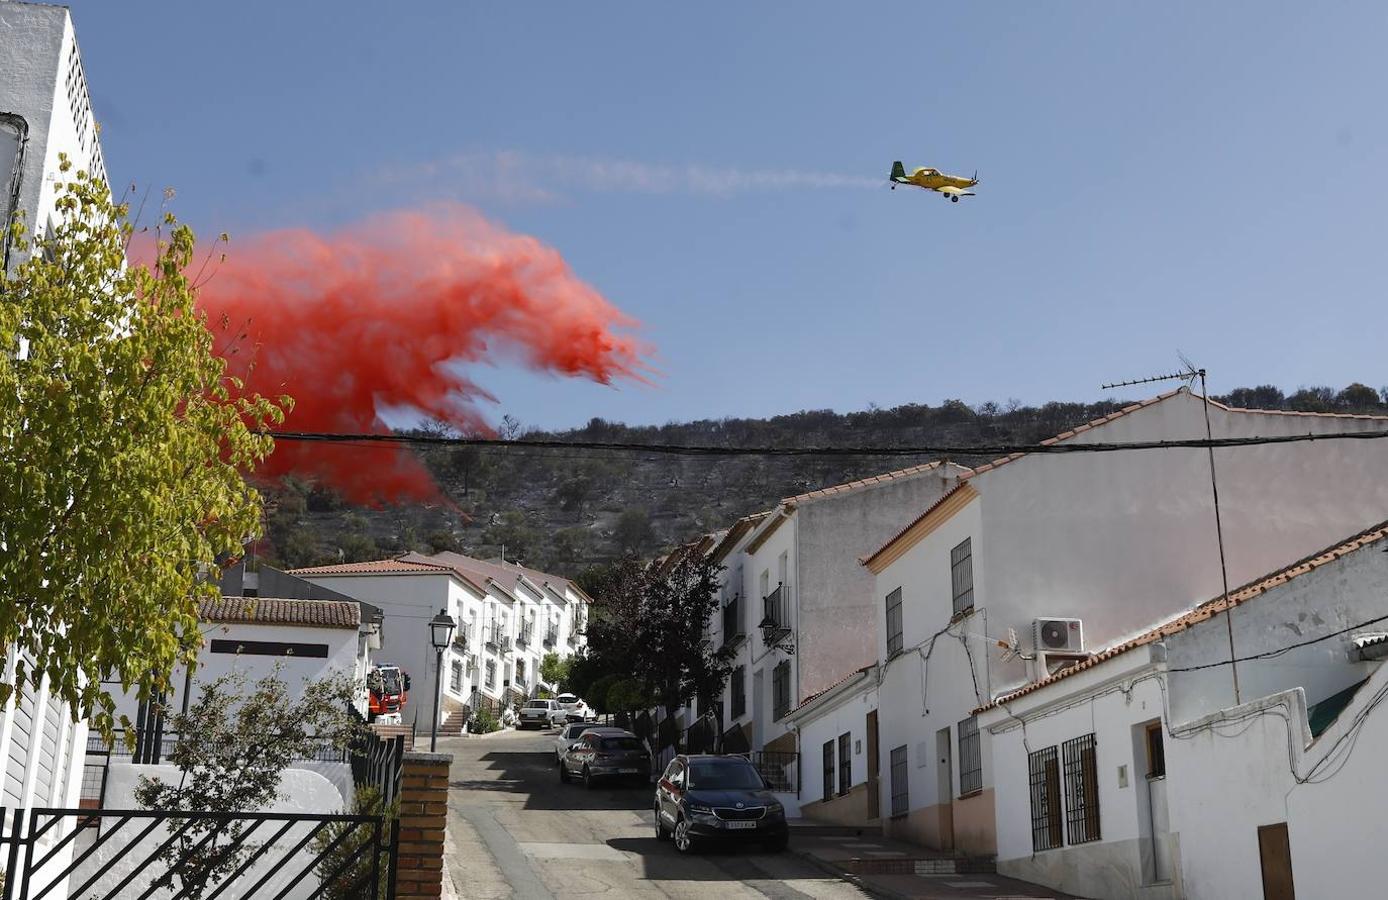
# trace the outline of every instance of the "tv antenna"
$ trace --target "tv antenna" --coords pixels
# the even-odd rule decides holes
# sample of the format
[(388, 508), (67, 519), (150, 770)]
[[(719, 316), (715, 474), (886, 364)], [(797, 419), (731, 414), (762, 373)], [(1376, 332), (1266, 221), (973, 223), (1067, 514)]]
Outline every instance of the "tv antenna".
[[(1224, 609), (1230, 655), (1230, 661), (1235, 704), (1241, 703), (1241, 695), (1237, 669), (1237, 661), (1232, 623), (1232, 608), (1229, 603), (1229, 591), (1226, 558), (1222, 534), (1222, 528), (1213, 445), (1207, 446), (1222, 584), (1222, 605)], [(1183, 354), (1178, 351), (1178, 356), (1183, 367), (1180, 371), (1101, 385), (1101, 389), (1108, 390), (1128, 386), (1178, 380), (1186, 382), (1188, 390), (1197, 378), (1200, 383), (1207, 439), (1213, 441), (1209, 410), (1210, 404), (1206, 380), (1206, 369), (1197, 366)]]

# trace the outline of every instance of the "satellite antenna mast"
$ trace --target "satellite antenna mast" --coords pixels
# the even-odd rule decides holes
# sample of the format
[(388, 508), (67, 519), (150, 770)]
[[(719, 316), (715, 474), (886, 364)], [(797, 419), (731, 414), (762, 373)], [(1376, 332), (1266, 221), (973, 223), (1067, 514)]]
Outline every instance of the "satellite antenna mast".
[(1210, 404), (1206, 380), (1206, 369), (1197, 366), (1183, 354), (1178, 351), (1178, 356), (1183, 367), (1182, 371), (1100, 385), (1102, 390), (1108, 390), (1128, 386), (1178, 380), (1186, 382), (1188, 390), (1197, 378), (1200, 382), (1205, 424), (1208, 442), (1207, 447), (1222, 585), (1222, 604), (1225, 614), (1235, 705), (1241, 704), (1241, 694), (1237, 666), (1232, 618), (1233, 610), (1229, 602), (1229, 591), (1226, 559), (1222, 533), (1222, 528), (1210, 414)]

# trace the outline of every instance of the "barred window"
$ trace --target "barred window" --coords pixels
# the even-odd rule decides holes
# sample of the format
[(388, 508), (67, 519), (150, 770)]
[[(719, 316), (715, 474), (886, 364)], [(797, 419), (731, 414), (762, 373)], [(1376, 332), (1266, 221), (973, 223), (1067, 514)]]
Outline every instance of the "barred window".
[(730, 682), (730, 698), (731, 718), (735, 720), (745, 714), (746, 710), (745, 667), (739, 666), (732, 671)]
[(486, 677), (485, 682), (487, 689), (494, 689), (495, 685), (496, 667), (496, 662), (488, 660), (485, 665)]
[(1065, 742), (1062, 746), (1066, 799), (1067, 839), (1071, 845), (1099, 840), (1101, 836), (1100, 827), (1095, 735), (1091, 733)]
[(977, 717), (971, 717), (959, 722), (957, 727), (960, 765), (959, 788), (961, 796), (982, 790), (982, 772), (981, 745)]
[(1057, 748), (1053, 746), (1031, 752), (1028, 756), (1033, 850), (1038, 851), (1056, 848), (1062, 846), (1061, 787)]
[(838, 753), (839, 757), (838, 764), (838, 791), (840, 795), (847, 794), (852, 786), (851, 734), (845, 733), (838, 737)]
[(973, 609), (974, 604), (971, 556), (971, 538), (967, 538), (951, 550), (952, 606), (955, 615)]
[(909, 792), (907, 747), (903, 745), (892, 750), (890, 754), (891, 794), (891, 816), (905, 815), (909, 810)]
[(790, 666), (789, 661), (783, 661), (773, 668), (773, 719), (778, 720), (782, 718), (789, 712), (790, 702)]
[(832, 798), (835, 793), (835, 744), (833, 740), (825, 741), (822, 748), (823, 758), (823, 782), (822, 799), (826, 801)]
[(902, 590), (899, 586), (886, 596), (886, 619), (887, 651), (889, 657), (901, 652), (903, 648), (902, 601)]
[(463, 663), (459, 660), (452, 660), (450, 666), (450, 690), (455, 693), (461, 693), (463, 689), (463, 676), (464, 670)]

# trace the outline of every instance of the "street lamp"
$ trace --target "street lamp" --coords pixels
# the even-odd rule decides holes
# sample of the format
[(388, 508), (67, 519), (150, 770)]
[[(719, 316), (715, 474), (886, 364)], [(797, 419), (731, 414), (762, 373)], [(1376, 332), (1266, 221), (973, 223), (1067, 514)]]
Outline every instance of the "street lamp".
[(439, 613), (429, 621), (430, 636), (431, 644), (437, 653), (436, 670), (436, 679), (433, 718), (433, 726), (431, 732), (430, 751), (434, 752), (436, 748), (437, 729), (439, 722), (439, 711), (441, 684), (442, 654), (451, 641), (456, 622), (447, 614), (446, 609), (441, 609)]

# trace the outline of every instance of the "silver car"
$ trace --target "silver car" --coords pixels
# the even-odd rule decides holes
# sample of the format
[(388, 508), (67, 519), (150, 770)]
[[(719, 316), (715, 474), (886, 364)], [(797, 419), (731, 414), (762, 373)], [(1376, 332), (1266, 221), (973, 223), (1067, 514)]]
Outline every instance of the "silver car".
[(558, 765), (560, 782), (567, 783), (574, 777), (580, 778), (585, 786), (592, 789), (599, 778), (613, 778), (626, 779), (644, 785), (649, 783), (651, 768), (650, 755), (641, 739), (629, 732), (600, 729), (585, 731), (562, 756)]
[(563, 722), (566, 715), (565, 711), (555, 699), (535, 699), (527, 702), (521, 709), (519, 714), (518, 727), (522, 729), (533, 726), (543, 729), (554, 726)]

